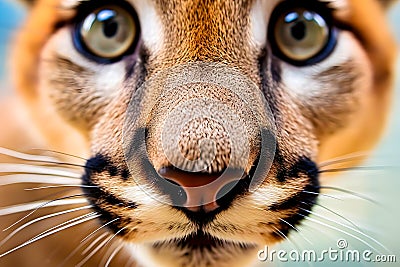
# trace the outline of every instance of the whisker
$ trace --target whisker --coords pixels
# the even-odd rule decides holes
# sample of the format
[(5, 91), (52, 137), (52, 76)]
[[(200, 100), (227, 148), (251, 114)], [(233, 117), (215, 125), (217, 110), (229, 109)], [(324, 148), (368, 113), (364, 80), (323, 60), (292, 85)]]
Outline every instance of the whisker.
[(26, 215), (8, 227), (3, 230), (3, 231), (7, 231), (8, 230), (19, 223), (25, 219), (30, 216), (38, 210), (43, 207), (54, 202), (67, 199), (77, 197), (84, 196), (87, 194), (75, 194), (77, 195), (73, 195), (59, 198), (53, 200), (47, 201), (41, 204), (35, 208), (30, 212)]
[(370, 202), (375, 204), (380, 205), (378, 204), (380, 203), (375, 200), (366, 196), (353, 191), (341, 188), (330, 186), (319, 186), (320, 189), (325, 189), (338, 191), (344, 193), (351, 194), (349, 195), (355, 196), (359, 198)]
[(271, 227), (275, 230), (273, 231), (275, 231), (289, 243), (298, 251), (301, 251), (300, 247), (296, 244), (295, 243), (295, 242), (289, 239), (287, 235), (286, 235), (280, 230), (274, 226)]
[(318, 241), (319, 243), (322, 239), (322, 237), (326, 238), (329, 240), (337, 241), (337, 234), (332, 232), (333, 231), (328, 231), (323, 227), (322, 227), (319, 225), (315, 225), (315, 223), (308, 221), (303, 220), (301, 224), (303, 226), (309, 231), (311, 231), (311, 233), (318, 236)]
[(44, 235), (48, 233), (49, 232), (53, 231), (53, 230), (69, 224), (84, 218), (89, 217), (93, 215), (98, 215), (98, 213), (94, 211), (87, 214), (82, 215), (75, 218), (71, 219), (59, 224), (52, 227), (44, 231), (30, 239), (28, 241), (39, 238), (39, 237)]
[(26, 246), (44, 238), (51, 235), (69, 228), (83, 223), (94, 219), (102, 215), (94, 215), (90, 217), (86, 217), (80, 220), (64, 226), (60, 228), (54, 230), (44, 235), (37, 238), (38, 239), (33, 239), (25, 242), (9, 250), (2, 254), (0, 254), (0, 258), (5, 256), (13, 252)]
[(297, 227), (296, 229), (296, 227), (285, 220), (281, 218), (278, 219), (281, 221), (297, 232), (304, 240), (312, 246), (313, 246), (312, 242), (301, 233)]
[(318, 192), (314, 192), (310, 191), (302, 190), (302, 192), (310, 194), (312, 194), (325, 197), (328, 198), (334, 199), (337, 200), (341, 200), (343, 199), (330, 195), (329, 195), (322, 193)]
[(79, 185), (81, 182), (81, 180), (76, 178), (70, 178), (57, 176), (53, 176), (41, 174), (40, 175), (30, 174), (9, 174), (11, 175), (7, 175), (1, 176), (0, 182), (0, 186), (16, 184), (21, 183), (34, 183), (55, 184), (74, 184)]
[(94, 240), (93, 241), (89, 246), (82, 251), (81, 255), (84, 255), (88, 253), (100, 240), (107, 237), (108, 235), (109, 237), (109, 233), (105, 233), (107, 232), (104, 233), (100, 235)]
[[(68, 261), (69, 260), (85, 245), (86, 245), (86, 242), (90, 241), (90, 238), (89, 238), (84, 242), (80, 243), (64, 260), (60, 263), (58, 267), (60, 267), (65, 266), (65, 265)], [(107, 235), (107, 233), (104, 233), (104, 235)]]
[(2, 147), (0, 147), (0, 154), (18, 159), (29, 161), (36, 161), (40, 162), (45, 161), (57, 161), (56, 159), (51, 157), (38, 155), (22, 153), (20, 152)]
[(94, 234), (108, 225), (120, 219), (121, 218), (117, 218), (115, 219), (114, 219), (102, 225), (89, 234), (84, 238), (81, 241), (81, 243), (88, 239), (88, 238)]
[(81, 267), (94, 255), (106, 245), (110, 239), (105, 238), (97, 247), (93, 249), (93, 251), (86, 256), (82, 261), (78, 263), (75, 267)]
[(324, 216), (308, 210), (303, 208), (299, 208), (302, 210), (314, 215), (318, 217), (326, 220), (330, 222), (334, 223), (338, 225), (346, 228), (363, 236), (369, 239), (377, 244), (387, 251), (390, 251), (384, 245), (369, 235), (365, 234), (365, 233), (347, 225), (332, 219), (328, 218)]
[(319, 173), (336, 173), (340, 172), (359, 171), (377, 171), (386, 170), (390, 168), (396, 168), (393, 166), (359, 166), (355, 167), (351, 167), (335, 168), (323, 170), (320, 170)]
[(82, 161), (86, 161), (86, 159), (85, 158), (70, 154), (63, 152), (52, 150), (44, 149), (40, 149), (34, 148), (36, 149), (32, 149), (38, 151), (51, 153), (67, 156), (74, 158), (84, 160)]
[(320, 164), (319, 164), (318, 168), (321, 168), (337, 164), (360, 160), (367, 158), (370, 154), (370, 152), (364, 151), (366, 152), (361, 152), (351, 153), (344, 156), (338, 157), (325, 161)]
[(335, 230), (351, 237), (361, 242), (366, 245), (373, 250), (378, 253), (381, 254), (381, 252), (364, 240), (348, 232), (336, 227), (325, 223), (315, 219), (307, 217), (306, 215), (300, 214), (300, 215), (304, 217), (304, 219), (308, 220), (329, 228)]
[(127, 229), (127, 225), (126, 227), (124, 227), (120, 229), (107, 241), (106, 245), (112, 241), (117, 235), (126, 229)]
[[(83, 198), (77, 198), (79, 199), (75, 199), (61, 200), (56, 202), (50, 203), (48, 202), (50, 201), (42, 201), (32, 202), (24, 204), (15, 205), (2, 208), (0, 208), (0, 216), (3, 216), (18, 213), (27, 211), (35, 209), (39, 206), (47, 208), (52, 207), (81, 204), (88, 204), (87, 199)], [(44, 206), (47, 202), (48, 204)], [(5, 230), (2, 231), (6, 231), (6, 228)]]
[(104, 267), (109, 267), (109, 266), (111, 262), (114, 258), (121, 250), (123, 248), (123, 244), (120, 244), (119, 246), (115, 248), (111, 255), (109, 257), (106, 263), (105, 263)]
[[(317, 203), (312, 203), (317, 206), (318, 206), (339, 217), (347, 222), (353, 226), (360, 231), (362, 231), (360, 227), (359, 227), (353, 222), (342, 215), (322, 205)], [(306, 205), (309, 205), (305, 202), (300, 202)]]
[(66, 170), (50, 168), (46, 167), (38, 166), (23, 164), (1, 163), (0, 164), (0, 173), (8, 173), (13, 174), (22, 173), (35, 174), (52, 175), (73, 178), (80, 179), (82, 175), (82, 174), (69, 171)]
[[(334, 196), (318, 192), (309, 191), (307, 190), (303, 190), (302, 187), (289, 186), (285, 185), (284, 187), (286, 188), (298, 190), (301, 190), (301, 192), (309, 194), (314, 195), (320, 196), (333, 199), (337, 200), (341, 200), (343, 199)], [(317, 186), (316, 188), (318, 188)]]
[(4, 155), (18, 159), (32, 162), (52, 164), (70, 166), (74, 167), (87, 168), (91, 168), (87, 166), (80, 164), (65, 162), (63, 162), (57, 159), (51, 157), (45, 156), (28, 154), (15, 151), (5, 148), (0, 147), (0, 154)]
[(92, 205), (88, 205), (86, 206), (80, 207), (66, 210), (54, 213), (39, 217), (28, 222), (24, 224), (15, 230), (6, 237), (0, 242), (0, 247), (2, 246), (9, 240), (18, 233), (27, 227), (37, 222), (39, 222), (46, 219), (62, 215), (91, 208), (93, 207)]
[[(94, 169), (88, 166), (80, 164), (64, 162), (56, 161), (39, 161), (41, 162), (35, 161), (33, 161), (31, 162), (44, 163), (53, 165), (66, 166), (76, 167), (88, 169), (94, 170)], [(45, 164), (43, 164), (44, 167)]]
[(72, 184), (62, 184), (64, 185), (59, 185), (43, 186), (39, 187), (29, 188), (23, 189), (26, 191), (32, 191), (44, 189), (62, 188), (65, 187), (83, 188), (98, 188), (98, 186), (79, 185)]

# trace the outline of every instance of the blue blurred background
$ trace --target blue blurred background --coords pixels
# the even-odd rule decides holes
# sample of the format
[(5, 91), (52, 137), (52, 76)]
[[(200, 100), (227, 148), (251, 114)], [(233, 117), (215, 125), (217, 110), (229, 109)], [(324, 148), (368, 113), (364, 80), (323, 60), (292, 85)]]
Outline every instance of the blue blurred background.
[[(350, 248), (361, 250), (370, 248), (365, 243), (378, 248), (384, 254), (397, 254), (397, 263), (384, 264), (370, 263), (334, 263), (329, 261), (316, 263), (275, 263), (276, 266), (388, 266), (396, 267), (400, 265), (400, 135), (400, 60), (398, 60), (398, 73), (394, 108), (389, 127), (385, 137), (371, 159), (363, 165), (368, 166), (386, 166), (375, 171), (355, 171), (336, 178), (329, 178), (327, 184), (348, 189), (376, 200), (380, 204), (375, 204), (348, 194), (335, 192), (329, 192), (330, 195), (336, 195), (342, 200), (322, 198), (322, 204), (341, 214), (346, 220), (334, 215), (328, 211), (317, 207), (315, 211), (338, 222), (334, 223), (321, 217), (316, 216), (310, 217), (324, 223), (339, 228), (335, 230), (319, 224), (307, 222), (300, 228), (303, 236), (297, 234), (291, 235), (292, 242), (286, 242), (273, 248), (278, 249), (282, 248), (286, 250), (299, 249), (309, 249), (317, 247), (320, 249), (337, 248), (336, 241), (341, 238), (346, 239)], [(16, 27), (22, 22), (25, 13), (21, 6), (17, 8), (7, 1), (0, 0), (0, 94), (3, 94), (12, 87), (7, 72), (7, 54), (9, 50), (9, 41), (14, 35)], [(400, 44), (400, 5), (396, 5), (389, 13), (389, 19), (397, 39)], [(347, 227), (356, 228), (352, 223), (356, 224), (366, 234), (383, 244), (388, 250), (384, 249), (372, 239), (351, 230)], [(352, 233), (356, 238), (342, 232)], [(340, 226), (340, 224), (347, 225), (346, 227)], [(304, 237), (310, 241), (306, 241)]]

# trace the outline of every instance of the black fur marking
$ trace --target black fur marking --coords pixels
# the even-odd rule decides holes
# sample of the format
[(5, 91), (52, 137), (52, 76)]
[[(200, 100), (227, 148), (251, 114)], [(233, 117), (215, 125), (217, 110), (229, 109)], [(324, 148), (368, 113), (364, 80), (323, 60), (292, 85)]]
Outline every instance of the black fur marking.
[(276, 175), (277, 180), (282, 183), (285, 182), (285, 181), (287, 177), (287, 171), (284, 166), (285, 166), (285, 162), (282, 155), (280, 151), (279, 145), (277, 145), (275, 153), (275, 157), (274, 160), (276, 165), (280, 167), (279, 168)]
[(112, 177), (117, 175), (118, 173), (118, 168), (115, 166), (112, 165), (107, 168), (110, 175), (111, 177), (112, 175)]
[(109, 192), (107, 192), (91, 181), (90, 177), (86, 174), (85, 174), (82, 179), (83, 179), (83, 185), (93, 186), (97, 186), (96, 187), (84, 188), (83, 189), (86, 194), (88, 194), (88, 198), (90, 202), (94, 205), (98, 205), (98, 204), (106, 202), (106, 203), (111, 205), (128, 207), (132, 209), (135, 209), (139, 206), (134, 202), (121, 200)]
[(259, 59), (258, 57), (258, 62), (260, 77), (263, 77), (267, 72), (271, 73), (271, 76), (274, 82), (279, 83), (281, 83), (282, 79), (281, 74), (282, 72), (280, 60), (271, 54), (271, 53), (268, 49), (264, 48), (260, 54)]
[[(108, 172), (112, 177), (111, 173), (115, 173), (117, 175), (119, 171), (117, 167), (112, 164), (110, 159), (102, 155), (96, 155), (87, 161), (84, 175), (82, 177), (82, 185), (95, 186), (93, 187), (84, 187), (83, 190), (87, 196), (87, 198), (97, 212), (101, 214), (100, 219), (105, 223), (117, 218), (118, 216), (110, 211), (103, 208), (109, 206), (116, 206), (120, 208), (122, 207), (128, 209), (135, 209), (138, 207), (137, 203), (129, 201), (122, 200), (115, 196), (111, 193), (95, 184), (92, 179), (95, 174), (99, 174), (104, 172)], [(132, 219), (126, 218), (115, 221), (115, 222), (107, 226), (115, 233), (123, 228), (119, 225), (124, 225), (122, 221), (123, 220), (131, 222)], [(124, 235), (127, 231), (121, 231), (118, 235)]]
[(138, 46), (138, 49), (136, 49), (135, 53), (123, 59), (126, 63), (125, 72), (125, 80), (126, 80), (130, 79), (133, 75), (139, 72), (139, 81), (136, 83), (139, 87), (143, 82), (144, 80), (147, 75), (147, 66), (146, 68), (149, 58), (149, 53), (148, 51), (143, 44), (142, 40), (140, 38)]
[(86, 171), (85, 176), (89, 175), (101, 173), (107, 171), (111, 177), (119, 176), (125, 181), (129, 179), (130, 175), (130, 173), (128, 169), (115, 166), (111, 161), (110, 159), (102, 155), (96, 155), (88, 160), (86, 163)]
[(283, 181), (286, 179), (295, 179), (301, 174), (305, 174), (309, 177), (310, 181), (308, 185), (306, 185), (304, 189), (296, 195), (285, 201), (281, 203), (275, 204), (269, 207), (269, 210), (276, 211), (284, 210), (298, 207), (299, 203), (303, 202), (314, 204), (318, 195), (319, 191), (318, 169), (315, 163), (306, 157), (303, 157), (294, 164), (289, 170), (285, 170), (285, 168), (281, 171), (280, 175), (286, 177)]
[(123, 168), (121, 171), (121, 174), (120, 172), (121, 178), (125, 181), (127, 181), (129, 179), (130, 175), (130, 173), (128, 169), (127, 168)]
[(282, 73), (281, 64), (280, 60), (275, 57), (276, 56), (271, 56), (270, 69), (271, 75), (273, 80), (278, 83), (281, 83), (282, 79), (281, 74)]

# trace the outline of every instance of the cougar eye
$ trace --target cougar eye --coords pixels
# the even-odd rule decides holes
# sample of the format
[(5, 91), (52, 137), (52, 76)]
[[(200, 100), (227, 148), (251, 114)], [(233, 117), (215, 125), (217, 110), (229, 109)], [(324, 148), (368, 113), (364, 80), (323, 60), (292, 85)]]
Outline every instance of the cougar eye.
[(109, 63), (117, 61), (123, 56), (133, 52), (139, 36), (139, 25), (136, 14), (131, 8), (127, 8), (123, 6), (111, 5), (107, 5), (96, 9), (85, 16), (77, 23), (74, 32), (74, 44), (78, 51), (90, 58), (103, 63)]
[(280, 4), (273, 12), (269, 26), (269, 40), (273, 53), (282, 59), (292, 64), (300, 66), (315, 64), (327, 57), (332, 51), (336, 44), (336, 33), (329, 10), (324, 4), (320, 4), (324, 7), (318, 7), (317, 3), (307, 6), (302, 5), (297, 1), (285, 1)]

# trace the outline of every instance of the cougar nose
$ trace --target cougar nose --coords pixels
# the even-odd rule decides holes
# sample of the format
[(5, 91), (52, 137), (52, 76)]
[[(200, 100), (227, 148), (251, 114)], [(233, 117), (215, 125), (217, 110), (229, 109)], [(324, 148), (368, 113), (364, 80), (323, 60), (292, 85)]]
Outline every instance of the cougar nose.
[(183, 171), (173, 167), (163, 167), (158, 171), (159, 175), (166, 179), (165, 187), (164, 188), (167, 194), (169, 194), (175, 205), (181, 206), (193, 212), (203, 211), (206, 212), (211, 212), (220, 207), (219, 202), (224, 196), (231, 191), (243, 176), (243, 171), (237, 170), (226, 169), (222, 172), (218, 173), (207, 173)]

